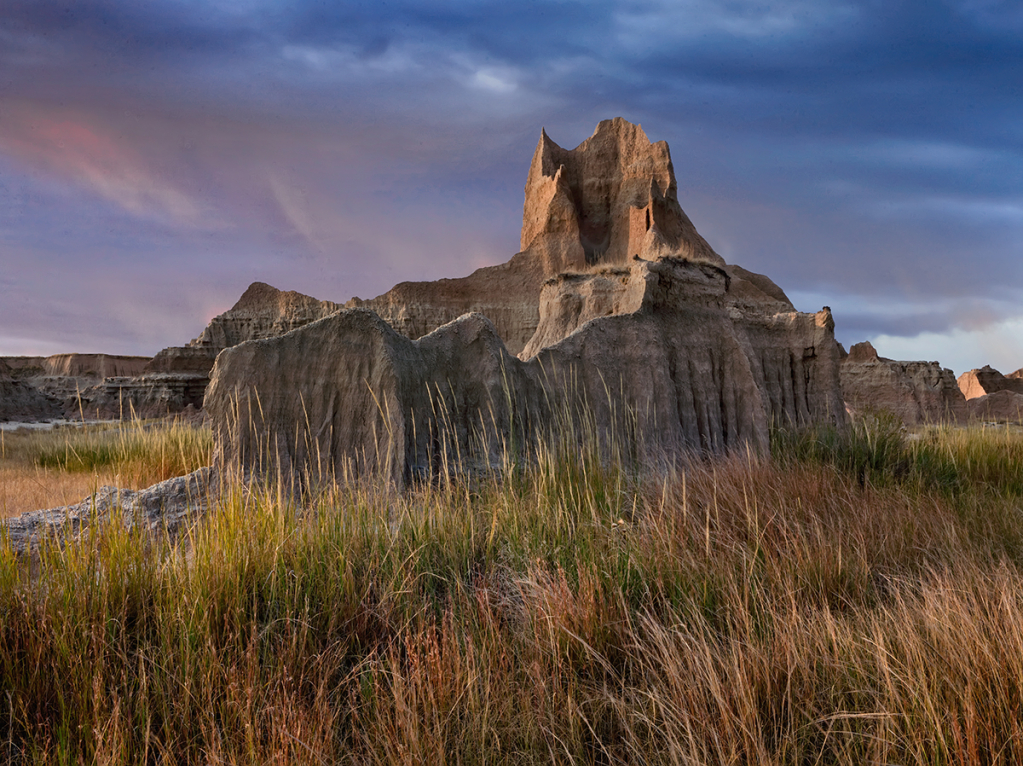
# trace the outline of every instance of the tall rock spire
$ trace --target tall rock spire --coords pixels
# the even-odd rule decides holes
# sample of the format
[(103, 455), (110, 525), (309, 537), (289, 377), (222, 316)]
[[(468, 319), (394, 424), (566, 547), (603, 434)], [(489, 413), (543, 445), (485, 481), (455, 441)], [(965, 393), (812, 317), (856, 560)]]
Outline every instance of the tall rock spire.
[(541, 260), (545, 273), (552, 274), (602, 263), (625, 263), (633, 254), (648, 258), (664, 255), (675, 255), (724, 266), (724, 261), (697, 231), (678, 203), (676, 181), (666, 141), (652, 143), (640, 126), (619, 118), (600, 122), (592, 136), (572, 150), (563, 149), (542, 130), (526, 182), (521, 249)]

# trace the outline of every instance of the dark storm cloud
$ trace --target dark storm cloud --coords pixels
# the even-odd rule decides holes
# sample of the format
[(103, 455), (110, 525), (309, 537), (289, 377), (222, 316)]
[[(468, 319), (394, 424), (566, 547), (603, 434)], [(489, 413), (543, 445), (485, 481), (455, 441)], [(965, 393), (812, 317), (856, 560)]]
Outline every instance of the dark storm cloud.
[[(397, 279), (451, 276), (506, 257), (516, 248), (523, 179), (540, 126), (569, 148), (587, 136), (598, 120), (621, 114), (672, 145), (683, 205), (703, 234), (730, 260), (769, 274), (790, 291), (843, 305), (847, 333), (936, 334), (1009, 317), (1023, 294), (1023, 142), (1023, 13), (1017, 3), (990, 0), (880, 2), (718, 0), (606, 2), (388, 2), (129, 0), (14, 0), (0, 9), (0, 194), (0, 241), (23, 294), (42, 288), (51, 265), (102, 272), (104, 258), (131, 264), (134, 283), (174, 285), (177, 273), (213, 274), (200, 313), (226, 307), (252, 278), (334, 299), (383, 291)], [(184, 341), (170, 300), (165, 315), (137, 347)], [(988, 300), (999, 312), (953, 311), (949, 305), (981, 307)], [(0, 336), (12, 321), (0, 306)], [(19, 323), (28, 334), (33, 301)]]

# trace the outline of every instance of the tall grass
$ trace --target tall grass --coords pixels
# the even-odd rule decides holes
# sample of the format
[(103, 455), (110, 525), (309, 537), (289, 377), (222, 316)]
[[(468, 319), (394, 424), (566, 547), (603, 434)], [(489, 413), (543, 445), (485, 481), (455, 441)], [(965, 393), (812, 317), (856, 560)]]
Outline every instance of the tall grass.
[(211, 440), (209, 431), (177, 421), (148, 423), (142, 419), (105, 426), (91, 426), (83, 428), (44, 432), (34, 445), (34, 462), (42, 468), (57, 468), (71, 472), (87, 472), (109, 467), (133, 482), (148, 481), (152, 483), (188, 473), (210, 463)]
[(210, 463), (212, 440), (209, 428), (196, 428), (180, 422), (152, 421), (129, 422), (64, 428), (48, 431), (0, 432), (0, 518), (28, 511), (77, 503), (104, 484), (130, 489), (140, 489), (172, 477), (185, 474)]
[[(1023, 550), (1005, 541), (1023, 526), (1016, 483), (1022, 438), (1005, 432), (936, 430), (915, 441), (834, 444), (812, 453), (795, 437), (777, 437), (775, 457), (744, 455), (693, 462), (655, 475), (581, 451), (541, 450), (534, 463), (467, 480), (419, 484), (402, 495), (365, 485), (327, 486), (298, 505), (274, 484), (233, 487), (178, 547), (112, 526), (95, 527), (79, 545), (43, 549), (37, 578), (30, 578), (10, 551), (0, 555), (0, 752), (13, 762), (104, 763), (828, 763), (976, 764), (1023, 761), (1020, 715), (1023, 698)], [(926, 480), (926, 454), (955, 469), (954, 483)]]

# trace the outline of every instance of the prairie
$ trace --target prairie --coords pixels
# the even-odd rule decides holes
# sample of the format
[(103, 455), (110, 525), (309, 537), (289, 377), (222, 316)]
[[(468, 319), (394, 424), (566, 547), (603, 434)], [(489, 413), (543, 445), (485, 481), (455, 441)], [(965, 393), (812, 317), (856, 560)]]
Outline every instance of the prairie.
[[(111, 525), (93, 529), (67, 548), (44, 547), (35, 577), (7, 548), (0, 553), (0, 757), (16, 763), (369, 763), (974, 764), (1023, 762), (1023, 436), (1012, 430), (932, 428), (910, 436), (885, 417), (870, 417), (845, 434), (826, 429), (774, 435), (771, 454), (692, 459), (657, 472), (625, 459), (601, 460), (585, 440), (557, 443), (480, 479), (437, 478), (400, 493), (377, 485), (324, 485), (297, 501), (273, 483), (232, 486), (184, 541), (153, 540)], [(131, 463), (147, 478), (168, 470), (162, 437), (144, 429)], [(45, 470), (70, 473), (72, 461)]]
[(103, 485), (132, 489), (140, 489), (174, 476), (182, 475), (210, 462), (210, 436), (207, 429), (195, 428), (179, 423), (133, 421), (125, 424), (109, 424), (66, 427), (44, 431), (24, 429), (0, 432), (0, 519), (28, 511), (63, 506), (79, 502)]

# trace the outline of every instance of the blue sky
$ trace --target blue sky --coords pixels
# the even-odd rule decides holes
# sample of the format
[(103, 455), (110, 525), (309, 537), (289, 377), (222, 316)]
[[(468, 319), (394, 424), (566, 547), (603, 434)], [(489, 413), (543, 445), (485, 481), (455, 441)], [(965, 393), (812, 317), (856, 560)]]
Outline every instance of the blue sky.
[(604, 118), (622, 115), (670, 144), (683, 208), (725, 260), (771, 275), (804, 311), (831, 305), (844, 344), (871, 338), (884, 356), (938, 360), (958, 372), (988, 363), (1008, 372), (1023, 364), (1023, 5), (996, 0), (724, 2), (312, 2), (153, 0), (7, 0), (0, 11), (0, 354), (94, 351), (147, 354), (191, 339), (255, 279), (334, 301), (378, 295), (400, 280), (458, 276), (508, 258), (517, 250), (524, 179), (542, 125), (560, 145), (574, 147)]

